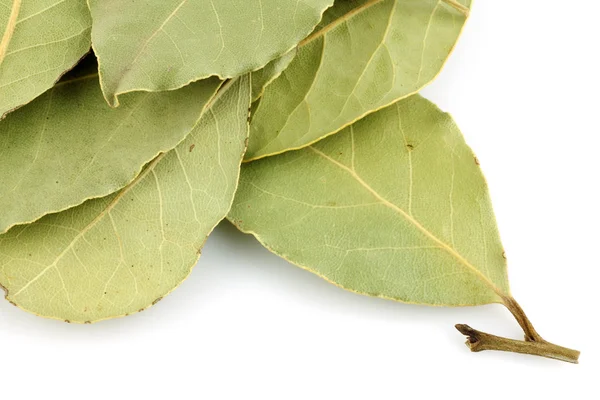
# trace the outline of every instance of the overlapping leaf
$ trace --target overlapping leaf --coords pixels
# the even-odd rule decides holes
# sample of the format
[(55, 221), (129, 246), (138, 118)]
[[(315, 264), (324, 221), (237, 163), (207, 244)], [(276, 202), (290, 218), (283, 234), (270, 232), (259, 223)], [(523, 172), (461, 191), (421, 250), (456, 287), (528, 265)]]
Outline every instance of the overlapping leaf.
[(107, 195), (121, 189), (134, 179), (144, 165), (161, 152), (172, 149), (189, 133), (200, 118), (204, 107), (220, 85), (220, 81), (214, 78), (198, 82), (176, 91), (129, 94), (123, 97), (122, 106), (117, 109), (110, 108), (103, 99), (93, 58), (92, 65), (79, 68), (46, 93), (0, 122), (0, 226), (0, 234), (14, 225), (33, 221), (46, 214), (63, 210), (79, 204), (88, 199)]
[(416, 95), (392, 105), (359, 121), (335, 135), (307, 148), (243, 164), (239, 190), (228, 218), (243, 231), (255, 235), (261, 243), (278, 255), (348, 290), (408, 302), (438, 305), (474, 305), (500, 301), (500, 295), (509, 293), (503, 250), (498, 234), (485, 182), (476, 159), (451, 118), (422, 97)]
[(8, 300), (29, 311), (44, 316), (76, 322), (94, 321), (128, 314), (145, 308), (171, 291), (185, 279), (196, 262), (206, 237), (229, 210), (237, 184), (239, 169), (248, 133), (247, 116), (251, 92), (250, 82), (247, 76), (229, 83), (223, 88), (196, 127), (176, 148), (155, 158), (133, 182), (117, 194), (89, 201), (61, 213), (49, 215), (32, 224), (15, 227), (0, 237), (0, 283), (6, 288)]
[(165, 90), (177, 88), (196, 80), (215, 75), (225, 78), (232, 77), (261, 68), (270, 61), (288, 52), (314, 28), (320, 20), (324, 10), (333, 4), (333, 0), (230, 0), (226, 1), (206, 0), (172, 0), (154, 1), (88, 0), (93, 19), (92, 37), (94, 50), (99, 57), (101, 80), (106, 99), (111, 105), (118, 105), (117, 96), (122, 93), (138, 90)]
[(30, 101), (51, 87), (65, 71), (71, 68), (89, 51), (91, 23), (89, 11), (84, 0), (12, 0), (0, 2), (0, 119), (8, 112)]
[[(266, 90), (253, 116), (251, 127), (251, 136), (246, 161), (305, 146), (337, 131), (366, 115), (418, 91), (436, 76), (444, 64), (456, 42), (466, 19), (465, 11), (451, 6), (440, 0), (350, 0), (337, 2), (325, 15), (325, 21), (316, 32), (301, 43), (297, 55), (288, 68)], [(461, 0), (465, 6), (470, 5), (470, 0)]]

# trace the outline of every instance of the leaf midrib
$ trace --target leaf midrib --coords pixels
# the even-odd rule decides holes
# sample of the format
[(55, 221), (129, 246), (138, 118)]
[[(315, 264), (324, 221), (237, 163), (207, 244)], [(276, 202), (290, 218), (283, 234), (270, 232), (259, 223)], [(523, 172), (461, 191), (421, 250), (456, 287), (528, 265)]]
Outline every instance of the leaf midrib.
[(402, 216), (417, 229), (458, 261), (462, 265), (473, 272), (479, 278), (488, 286), (502, 299), (508, 296), (485, 275), (452, 247), (437, 237), (403, 209), (394, 204), (382, 196), (358, 175), (355, 170), (346, 166), (317, 149), (312, 146), (307, 147), (321, 157), (347, 172), (362, 186), (372, 195), (384, 205), (393, 210)]
[(14, 31), (16, 26), (22, 0), (14, 0), (11, 8), (11, 12), (8, 19), (5, 31), (0, 42), (0, 66), (1, 66), (5, 58), (8, 48), (10, 42), (14, 34)]

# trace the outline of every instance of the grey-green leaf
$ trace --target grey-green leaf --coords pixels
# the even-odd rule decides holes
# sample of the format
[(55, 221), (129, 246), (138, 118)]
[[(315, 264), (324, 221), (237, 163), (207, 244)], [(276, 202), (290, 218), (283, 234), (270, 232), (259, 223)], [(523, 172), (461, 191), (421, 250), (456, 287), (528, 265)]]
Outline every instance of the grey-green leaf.
[(46, 93), (20, 109), (10, 114), (0, 124), (0, 224), (0, 234), (15, 225), (31, 222), (47, 214), (67, 209), (91, 198), (106, 196), (124, 187), (138, 175), (144, 165), (160, 153), (174, 148), (192, 130), (199, 119), (205, 106), (221, 84), (215, 77), (201, 81), (176, 91), (135, 93), (124, 95), (121, 108), (111, 109), (103, 99), (95, 69), (90, 74), (81, 76), (79, 68), (76, 75), (67, 77)]
[(174, 149), (155, 158), (133, 182), (119, 193), (90, 201), (61, 213), (49, 215), (29, 225), (19, 226), (0, 236), (0, 283), (7, 290), (7, 299), (26, 310), (42, 316), (77, 322), (89, 322), (130, 314), (148, 307), (170, 292), (186, 278), (199, 258), (200, 250), (207, 236), (229, 210), (237, 184), (240, 166), (248, 133), (247, 116), (251, 90), (248, 76), (237, 79), (223, 88), (191, 134)]
[(51, 87), (65, 71), (73, 67), (90, 49), (90, 40), (91, 20), (85, 0), (13, 0), (2, 4), (0, 8), (0, 120), (10, 111), (30, 101)]
[[(320, 26), (318, 30), (300, 44), (298, 53), (287, 69), (266, 90), (252, 120), (249, 148), (245, 157), (247, 161), (303, 147), (338, 131), (366, 115), (420, 90), (437, 76), (456, 43), (467, 17), (464, 12), (449, 5), (441, 0), (349, 0), (336, 3), (323, 17), (329, 24)], [(471, 0), (461, 0), (466, 6)]]
[(485, 182), (476, 159), (451, 118), (428, 101), (417, 95), (401, 101), (366, 117), (335, 135), (306, 148), (244, 164), (238, 192), (228, 218), (243, 231), (255, 235), (264, 246), (289, 261), (351, 291), (405, 302), (447, 306), (475, 305), (501, 301), (499, 295), (509, 295), (505, 260)]
[(93, 19), (92, 38), (94, 51), (99, 57), (101, 78), (104, 94), (110, 105), (118, 105), (118, 95), (126, 92), (140, 90), (168, 90), (182, 87), (190, 82), (214, 75), (224, 78), (229, 78), (260, 69), (270, 61), (288, 52), (314, 28), (320, 20), (324, 10), (333, 4), (333, 0), (229, 0), (225, 1), (207, 0), (168, 0), (156, 1), (88, 0)]

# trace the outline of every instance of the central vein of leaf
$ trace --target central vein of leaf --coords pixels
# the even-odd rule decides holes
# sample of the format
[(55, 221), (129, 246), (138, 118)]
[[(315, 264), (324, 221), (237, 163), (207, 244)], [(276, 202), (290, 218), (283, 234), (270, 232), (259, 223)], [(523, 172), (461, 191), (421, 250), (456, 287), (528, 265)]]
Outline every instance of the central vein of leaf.
[(0, 42), (0, 66), (4, 60), (8, 49), (8, 46), (13, 36), (14, 30), (16, 26), (20, 8), (22, 0), (14, 0), (4, 33)]
[(378, 193), (359, 176), (355, 171), (311, 146), (307, 147), (317, 154), (348, 173), (362, 186), (379, 201), (384, 205), (395, 211), (407, 220), (426, 236), (458, 261), (462, 265), (470, 270), (488, 286), (502, 299), (508, 296), (499, 288), (485, 275), (452, 247), (440, 239), (431, 232), (405, 211), (396, 205), (387, 200)]

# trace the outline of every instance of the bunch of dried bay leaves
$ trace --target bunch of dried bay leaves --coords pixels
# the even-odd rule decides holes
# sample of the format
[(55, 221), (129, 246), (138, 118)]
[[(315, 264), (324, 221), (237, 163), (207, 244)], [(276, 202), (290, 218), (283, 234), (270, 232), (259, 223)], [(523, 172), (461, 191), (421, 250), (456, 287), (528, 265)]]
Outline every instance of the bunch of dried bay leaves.
[(417, 93), (437, 76), (454, 47), (469, 14), (471, 0), (86, 0), (11, 0), (0, 6), (0, 189), (0, 282), (10, 302), (32, 313), (69, 322), (88, 323), (142, 311), (176, 288), (190, 273), (210, 232), (224, 217), (279, 256), (349, 291), (411, 303), (451, 306), (503, 303), (523, 327), (525, 341), (506, 339), (457, 325), (473, 351), (491, 349), (528, 353), (576, 362), (579, 353), (542, 340), (510, 293), (505, 260), (485, 182), (479, 164), (450, 116)]

